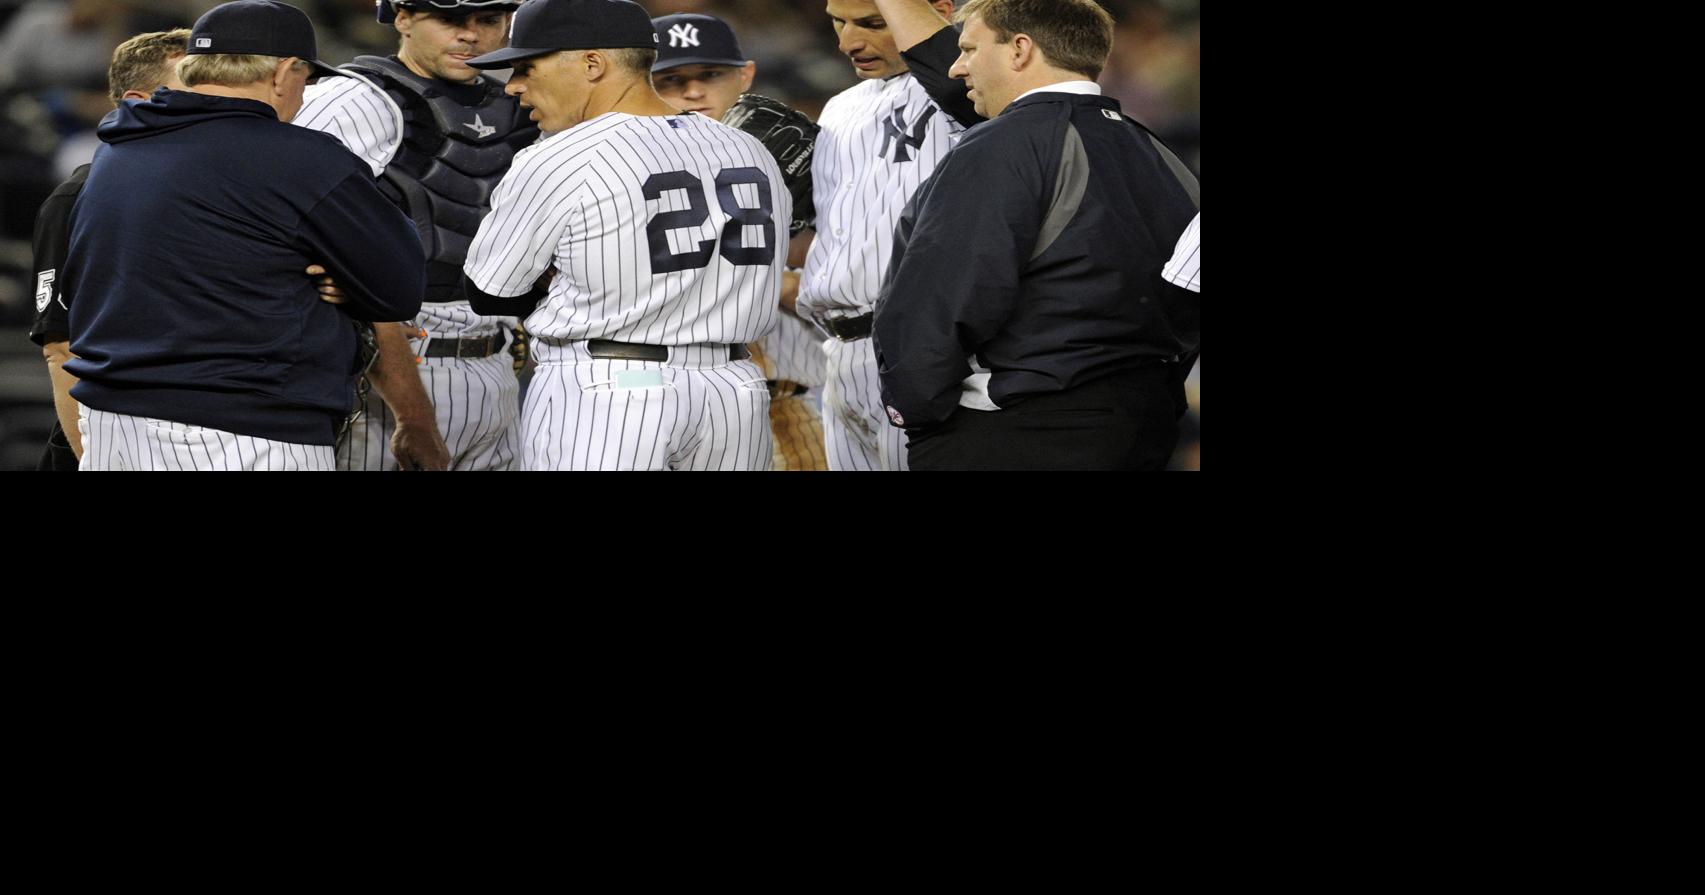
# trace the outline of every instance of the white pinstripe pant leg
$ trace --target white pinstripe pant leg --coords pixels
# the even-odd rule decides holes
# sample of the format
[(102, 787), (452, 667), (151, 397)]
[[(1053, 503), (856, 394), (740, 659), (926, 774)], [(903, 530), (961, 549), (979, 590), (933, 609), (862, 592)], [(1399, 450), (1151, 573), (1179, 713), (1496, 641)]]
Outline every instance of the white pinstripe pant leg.
[(762, 370), (752, 361), (744, 360), (710, 368), (678, 371), (676, 381), (687, 383), (687, 394), (693, 408), (692, 436), (683, 441), (673, 464), (676, 469), (733, 471), (770, 470), (773, 458), (773, 437), (769, 421), (769, 394)]
[[(435, 411), (436, 422), (450, 452), (452, 471), (518, 469), (520, 429), (519, 385), (508, 353), (502, 352), (481, 359), (430, 358), (418, 367), (422, 382)], [(369, 393), (364, 409), (338, 451), (338, 469), (395, 471), (399, 466), (389, 447), (396, 428), (396, 418), (376, 393)]]
[(399, 468), (389, 448), (391, 437), (395, 430), (395, 418), (376, 391), (370, 391), (364, 400), (361, 414), (352, 424), (348, 433), (336, 449), (337, 469), (341, 471), (370, 471), (375, 470), (392, 471)]
[(171, 421), (117, 414), (84, 407), (80, 412), (79, 427), (85, 438), (85, 461), (78, 471), (246, 471), (267, 470), (290, 471), (330, 471), (336, 468), (335, 449), (328, 445), (305, 445), (272, 440)]
[(827, 381), (824, 394), (824, 428), (829, 467), (832, 471), (908, 470), (905, 431), (891, 425), (881, 398), (881, 388), (873, 342), (867, 337), (850, 343), (832, 339), (825, 343), (828, 358)]
[(523, 468), (533, 470), (668, 470), (675, 433), (685, 427), (688, 404), (672, 379), (673, 370), (663, 370), (664, 387), (620, 390), (611, 386), (618, 370), (661, 369), (660, 363), (601, 359), (566, 363), (540, 363), (529, 385), (523, 420)]
[[(540, 364), (529, 386), (523, 420), (523, 465), (525, 469), (571, 470), (764, 469), (769, 466), (768, 393), (756, 364), (746, 361), (698, 370), (641, 361), (599, 359), (590, 361)], [(657, 370), (664, 380), (662, 387), (618, 389), (612, 387), (617, 371)]]

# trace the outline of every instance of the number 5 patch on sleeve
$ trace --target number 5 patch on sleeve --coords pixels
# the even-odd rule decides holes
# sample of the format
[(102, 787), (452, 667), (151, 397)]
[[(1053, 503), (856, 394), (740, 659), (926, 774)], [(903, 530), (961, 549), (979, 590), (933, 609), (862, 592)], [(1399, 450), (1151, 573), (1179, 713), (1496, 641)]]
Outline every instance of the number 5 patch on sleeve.
[(43, 312), (52, 299), (56, 269), (38, 272), (35, 293), (35, 302), (37, 314)]

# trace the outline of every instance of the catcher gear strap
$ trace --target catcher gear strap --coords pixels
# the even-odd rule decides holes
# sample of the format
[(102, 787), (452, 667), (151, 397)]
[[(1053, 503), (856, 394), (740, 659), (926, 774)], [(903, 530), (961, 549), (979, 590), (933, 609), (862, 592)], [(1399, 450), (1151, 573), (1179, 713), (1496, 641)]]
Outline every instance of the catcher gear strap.
[(471, 14), (484, 11), (512, 12), (522, 6), (522, 0), (375, 0), (377, 22), (389, 24), (395, 20), (395, 8), (403, 8), (450, 14)]

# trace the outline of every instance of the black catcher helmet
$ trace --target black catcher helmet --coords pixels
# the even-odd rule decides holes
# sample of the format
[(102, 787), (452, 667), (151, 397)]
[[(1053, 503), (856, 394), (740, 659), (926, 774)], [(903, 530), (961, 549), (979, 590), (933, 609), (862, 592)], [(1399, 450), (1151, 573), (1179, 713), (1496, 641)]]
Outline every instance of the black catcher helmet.
[(395, 19), (395, 8), (400, 8), (466, 15), (484, 11), (512, 12), (522, 5), (523, 0), (375, 0), (377, 20), (382, 23), (392, 23)]

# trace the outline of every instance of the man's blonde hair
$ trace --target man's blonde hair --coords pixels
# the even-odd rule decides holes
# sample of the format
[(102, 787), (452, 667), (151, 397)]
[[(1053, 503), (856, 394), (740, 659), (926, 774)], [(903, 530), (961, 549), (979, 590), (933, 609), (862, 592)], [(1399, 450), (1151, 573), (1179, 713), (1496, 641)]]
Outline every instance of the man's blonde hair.
[[(177, 72), (179, 79), (189, 88), (204, 84), (227, 87), (244, 87), (260, 81), (270, 79), (281, 57), (257, 55), (217, 54), (188, 55), (178, 63)], [(308, 69), (308, 64), (298, 58), (293, 68)]]
[(129, 91), (148, 93), (163, 85), (169, 75), (168, 62), (174, 57), (186, 54), (191, 33), (189, 29), (180, 28), (171, 31), (153, 32), (136, 35), (118, 46), (113, 54), (109, 70), (109, 97), (115, 105), (122, 101), (123, 95)]
[(994, 32), (996, 43), (1006, 44), (1018, 33), (1028, 34), (1050, 64), (1059, 69), (1085, 75), (1091, 80), (1098, 78), (1111, 52), (1115, 24), (1110, 14), (1093, 0), (969, 0), (954, 16), (954, 21), (964, 23), (971, 15), (980, 15), (985, 26)]

